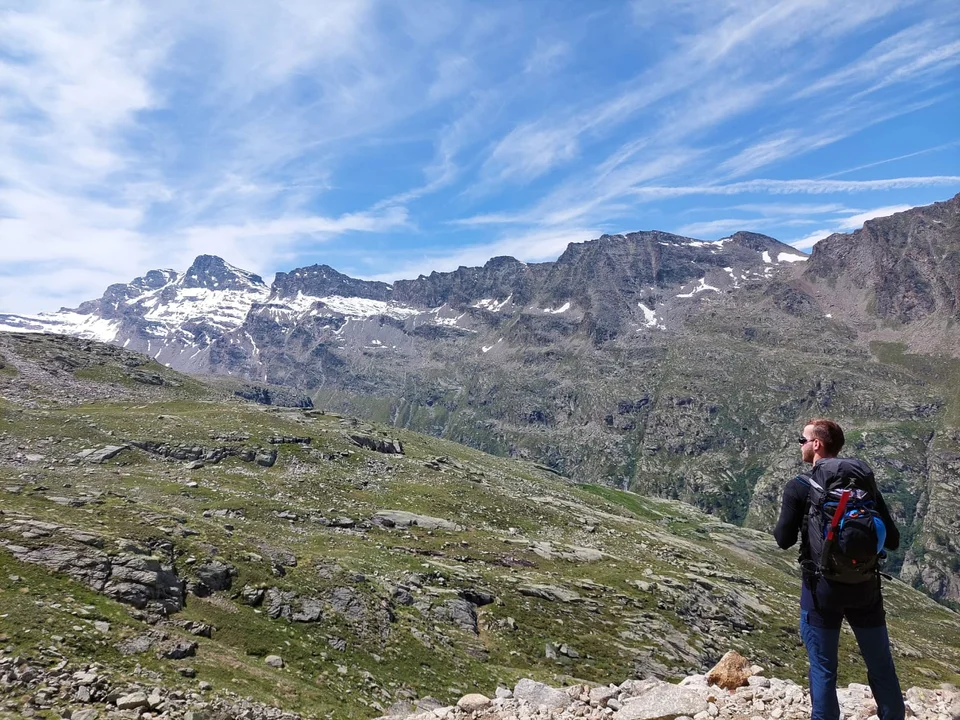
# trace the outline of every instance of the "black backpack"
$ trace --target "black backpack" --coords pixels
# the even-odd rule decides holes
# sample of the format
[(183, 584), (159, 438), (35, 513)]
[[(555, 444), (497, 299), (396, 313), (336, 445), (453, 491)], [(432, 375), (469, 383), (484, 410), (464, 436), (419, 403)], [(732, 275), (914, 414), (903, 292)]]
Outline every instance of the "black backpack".
[(848, 584), (855, 584), (874, 579), (879, 571), (879, 562), (885, 555), (883, 547), (886, 536), (886, 528), (876, 508), (876, 483), (871, 469), (865, 462), (853, 459), (828, 458), (818, 462), (810, 475), (800, 477), (809, 485), (805, 535), (805, 556), (800, 560), (805, 570), (828, 580)]

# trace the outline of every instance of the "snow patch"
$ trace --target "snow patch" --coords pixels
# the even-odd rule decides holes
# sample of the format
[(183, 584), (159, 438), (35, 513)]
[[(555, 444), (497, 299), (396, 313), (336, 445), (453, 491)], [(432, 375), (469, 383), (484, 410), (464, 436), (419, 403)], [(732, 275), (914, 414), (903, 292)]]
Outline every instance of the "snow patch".
[(558, 308), (554, 309), (545, 308), (543, 311), (544, 313), (553, 314), (559, 314), (565, 312), (570, 309), (572, 303), (566, 302)]
[(768, 251), (763, 251), (762, 256), (763, 262), (767, 264), (772, 264), (773, 262), (770, 255)]
[(791, 253), (781, 252), (777, 258), (777, 262), (804, 262), (809, 258), (805, 255), (796, 255)]
[(642, 302), (637, 304), (644, 314), (645, 324), (644, 326), (648, 328), (656, 328), (665, 329), (661, 321), (657, 317), (655, 310), (649, 308)]
[(315, 307), (319, 302), (327, 310), (347, 316), (357, 318), (363, 318), (383, 315), (398, 319), (404, 319), (421, 313), (423, 311), (394, 302), (381, 301), (365, 298), (338, 296), (338, 295), (321, 297), (306, 295), (299, 291), (295, 298), (288, 298), (278, 301), (294, 312), (300, 314), (309, 311), (312, 316), (321, 314), (323, 310)]
[(711, 291), (719, 293), (722, 291), (719, 288), (706, 284), (705, 277), (700, 279), (699, 284), (692, 290), (688, 293), (681, 294), (677, 294), (676, 297), (681, 298), (690, 298), (701, 292), (707, 291)]
[(120, 325), (120, 320), (106, 320), (93, 315), (89, 315), (68, 311), (61, 311), (56, 313), (41, 313), (35, 316), (24, 316), (6, 315), (0, 316), (0, 331), (38, 333), (55, 333), (75, 336), (83, 339), (110, 342), (116, 338)]
[(511, 301), (512, 297), (512, 294), (502, 301), (498, 301), (495, 299), (480, 299), (477, 304), (476, 304), (471, 307), (487, 310), (493, 312), (498, 312)]

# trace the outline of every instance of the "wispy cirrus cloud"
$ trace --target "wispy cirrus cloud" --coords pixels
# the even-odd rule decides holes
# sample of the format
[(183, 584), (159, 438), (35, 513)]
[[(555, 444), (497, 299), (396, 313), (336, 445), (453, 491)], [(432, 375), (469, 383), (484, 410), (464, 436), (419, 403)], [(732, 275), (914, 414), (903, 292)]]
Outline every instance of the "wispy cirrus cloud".
[(811, 248), (819, 241), (835, 233), (848, 232), (859, 229), (864, 223), (875, 218), (886, 217), (910, 209), (910, 205), (896, 205), (876, 208), (860, 212), (837, 219), (827, 228), (817, 230), (789, 243), (798, 249), (807, 250)]
[(184, 3), (106, 0), (82, 6), (60, 0), (43, 0), (0, 10), (0, 296), (0, 310), (39, 310), (100, 294), (106, 278), (121, 282), (156, 265), (185, 264), (193, 253), (212, 252), (264, 274), (298, 264), (343, 262), (365, 276), (386, 276), (480, 262), (499, 253), (539, 261), (599, 232), (655, 227), (706, 236), (748, 227), (788, 238), (803, 228), (844, 229), (868, 211), (939, 200), (960, 190), (960, 139), (948, 119), (960, 111), (960, 13), (946, 0), (909, 1), (805, 0), (614, 2), (595, 7), (500, 2), (364, 0)]

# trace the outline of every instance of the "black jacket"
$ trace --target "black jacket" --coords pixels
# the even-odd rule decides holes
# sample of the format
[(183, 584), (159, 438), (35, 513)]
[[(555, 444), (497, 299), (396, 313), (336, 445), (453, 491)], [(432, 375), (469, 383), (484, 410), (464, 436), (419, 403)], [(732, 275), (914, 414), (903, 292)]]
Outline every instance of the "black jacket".
[[(801, 475), (788, 482), (784, 491), (779, 519), (774, 532), (775, 539), (781, 549), (787, 549), (793, 546), (799, 537), (803, 546), (806, 541), (805, 533), (803, 533), (810, 487)], [(884, 523), (887, 532), (884, 547), (890, 550), (895, 550), (899, 547), (900, 535), (871, 473), (867, 480), (869, 485), (866, 489), (870, 490), (874, 497), (877, 511)]]

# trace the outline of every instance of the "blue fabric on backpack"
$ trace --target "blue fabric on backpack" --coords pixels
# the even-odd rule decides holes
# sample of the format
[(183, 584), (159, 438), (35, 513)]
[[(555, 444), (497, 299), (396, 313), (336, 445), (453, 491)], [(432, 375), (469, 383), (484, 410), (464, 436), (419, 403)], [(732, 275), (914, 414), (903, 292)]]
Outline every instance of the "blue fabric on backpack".
[(884, 522), (879, 516), (874, 516), (874, 523), (876, 530), (878, 540), (877, 549), (878, 554), (883, 552), (883, 550), (886, 538), (887, 532)]

